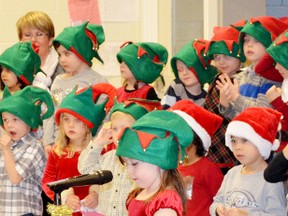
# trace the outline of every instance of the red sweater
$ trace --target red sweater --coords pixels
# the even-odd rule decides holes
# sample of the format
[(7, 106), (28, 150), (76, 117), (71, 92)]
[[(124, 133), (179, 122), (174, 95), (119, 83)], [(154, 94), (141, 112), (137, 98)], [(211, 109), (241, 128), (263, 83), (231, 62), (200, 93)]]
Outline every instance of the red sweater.
[(157, 98), (150, 98), (149, 98), (148, 94), (149, 96), (150, 91), (153, 91), (155, 95), (155, 97), (157, 97), (157, 96), (153, 87), (149, 85), (145, 85), (140, 88), (136, 90), (131, 91), (125, 90), (125, 86), (123, 86), (117, 89), (117, 99), (119, 103), (124, 101), (130, 98), (139, 98), (144, 99), (157, 100)]
[[(56, 154), (54, 150), (52, 150), (49, 155), (46, 166), (44, 174), (42, 181), (42, 189), (51, 200), (54, 200), (54, 193), (47, 185), (47, 183), (71, 177), (80, 175), (80, 174), (77, 167), (78, 165), (78, 158), (80, 154), (80, 152), (75, 152), (74, 156), (71, 158), (67, 158), (65, 153), (64, 155), (60, 157)], [(89, 191), (89, 186), (84, 186), (86, 187), (74, 187), (74, 192), (80, 199), (81, 200), (87, 196)]]
[[(275, 99), (275, 100), (271, 102), (271, 104), (273, 107), (273, 108), (282, 113), (283, 117), (283, 119), (281, 121), (281, 130), (286, 131), (287, 133), (288, 129), (288, 103), (283, 102), (281, 98), (281, 96)], [(284, 147), (288, 144), (287, 140), (284, 140), (284, 142), (282, 138), (280, 145), (280, 146), (277, 150), (277, 152), (282, 151)]]
[(223, 178), (223, 176), (219, 168), (207, 158), (205, 156), (193, 164), (186, 166), (178, 166), (178, 170), (183, 177), (188, 176), (194, 177), (193, 181), (192, 192), (192, 200), (187, 199), (186, 206), (186, 216), (209, 216), (209, 208), (213, 201), (213, 198), (216, 194), (221, 185)]

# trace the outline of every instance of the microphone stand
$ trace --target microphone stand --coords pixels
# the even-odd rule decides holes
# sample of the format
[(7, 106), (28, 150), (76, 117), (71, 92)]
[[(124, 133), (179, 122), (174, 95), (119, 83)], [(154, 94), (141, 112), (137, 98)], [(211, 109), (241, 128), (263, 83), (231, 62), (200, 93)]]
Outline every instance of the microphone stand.
[(58, 206), (62, 205), (61, 204), (61, 192), (64, 190), (56, 190), (58, 191), (54, 191), (54, 204)]
[[(113, 178), (111, 171), (105, 170), (100, 170), (91, 175), (90, 174), (86, 174), (65, 179), (54, 182), (48, 185), (53, 192), (54, 190), (54, 203), (57, 207), (61, 205), (61, 192), (71, 187), (76, 186), (83, 186), (95, 184), (104, 184), (110, 182)], [(80, 182), (81, 184), (78, 183)]]

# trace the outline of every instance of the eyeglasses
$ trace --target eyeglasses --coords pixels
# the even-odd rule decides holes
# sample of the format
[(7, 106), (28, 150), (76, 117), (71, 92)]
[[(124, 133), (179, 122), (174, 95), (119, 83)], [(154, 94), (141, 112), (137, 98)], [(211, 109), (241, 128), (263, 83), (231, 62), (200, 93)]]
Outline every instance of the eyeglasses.
[(34, 37), (36, 40), (43, 40), (47, 34), (42, 32), (37, 32), (36, 34), (28, 33), (23, 34), (23, 39), (30, 40)]

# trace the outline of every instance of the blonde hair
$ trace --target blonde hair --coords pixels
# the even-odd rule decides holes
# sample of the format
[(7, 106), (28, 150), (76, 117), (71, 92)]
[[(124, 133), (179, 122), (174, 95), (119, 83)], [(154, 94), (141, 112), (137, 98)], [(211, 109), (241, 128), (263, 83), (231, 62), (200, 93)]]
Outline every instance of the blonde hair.
[(19, 40), (21, 40), (24, 28), (33, 28), (31, 27), (38, 29), (43, 32), (47, 34), (48, 38), (54, 38), (55, 34), (54, 26), (52, 21), (50, 17), (45, 13), (40, 11), (31, 11), (27, 13), (24, 16), (20, 17), (16, 24), (18, 35)]
[[(75, 152), (74, 150), (69, 144), (70, 141), (68, 137), (66, 136), (63, 125), (63, 116), (61, 113), (60, 118), (59, 131), (57, 136), (56, 141), (55, 153), (59, 156), (66, 154), (65, 150), (67, 150), (67, 158), (71, 158), (74, 156)], [(86, 124), (82, 123), (85, 125), (86, 133), (86, 135), (82, 143), (82, 149), (85, 149), (88, 144), (92, 139), (92, 135), (91, 131)]]
[(130, 114), (126, 113), (122, 111), (116, 111), (112, 113), (110, 117), (110, 119), (111, 123), (115, 118), (124, 117), (132, 117), (136, 122), (136, 119)]

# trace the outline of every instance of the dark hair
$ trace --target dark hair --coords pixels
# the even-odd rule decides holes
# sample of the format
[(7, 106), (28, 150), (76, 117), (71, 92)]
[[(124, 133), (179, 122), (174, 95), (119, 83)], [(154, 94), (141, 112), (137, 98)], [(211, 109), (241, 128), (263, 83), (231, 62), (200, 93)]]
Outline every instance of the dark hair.
[[(2, 80), (1, 75), (3, 70), (3, 66), (1, 64), (0, 69), (0, 90), (2, 90), (3, 91), (5, 87), (5, 85), (3, 81)], [(22, 89), (26, 86), (28, 85), (24, 82), (17, 76), (17, 80), (20, 85), (20, 89)]]
[(56, 41), (54, 42), (53, 43), (54, 48), (56, 51), (58, 47), (59, 48), (61, 44), (59, 43), (61, 42)]
[(4, 82), (2, 80), (1, 76), (3, 68), (2, 64), (1, 66), (0, 64), (0, 90), (2, 90), (3, 91), (5, 86)]
[(196, 149), (196, 155), (200, 157), (201, 157), (205, 156), (207, 152), (204, 147), (203, 143), (199, 136), (195, 133), (194, 134), (194, 139), (192, 145), (195, 145)]

